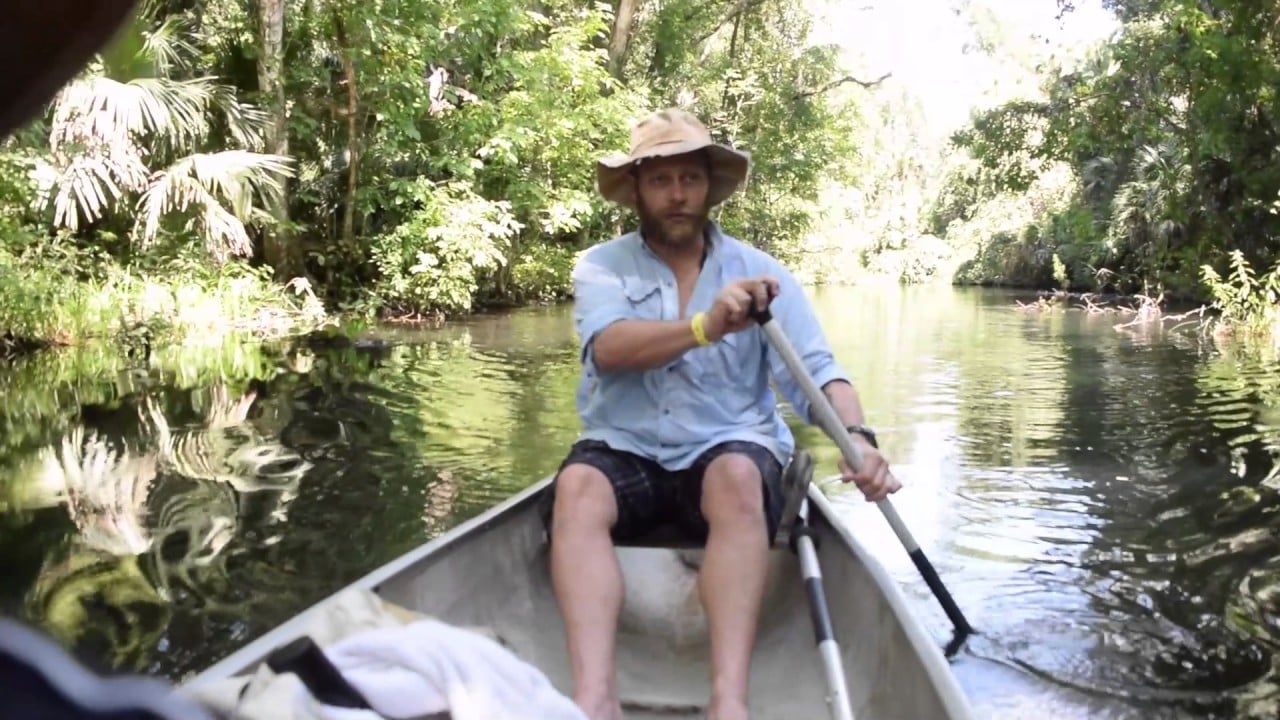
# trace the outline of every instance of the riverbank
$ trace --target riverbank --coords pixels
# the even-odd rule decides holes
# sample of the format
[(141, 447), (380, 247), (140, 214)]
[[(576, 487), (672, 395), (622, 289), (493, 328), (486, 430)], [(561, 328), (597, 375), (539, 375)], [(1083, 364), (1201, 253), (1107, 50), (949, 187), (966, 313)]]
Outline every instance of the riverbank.
[[(1197, 284), (1181, 283), (1181, 289), (1163, 289), (1152, 293), (1094, 292), (1066, 289), (1080, 286), (1072, 283), (1064, 266), (1054, 254), (1050, 280), (1033, 274), (993, 274), (980, 270), (973, 260), (961, 264), (951, 283), (959, 287), (981, 287), (1024, 293), (1033, 299), (1025, 303), (1018, 301), (1019, 308), (1028, 312), (1062, 308), (1073, 308), (1092, 313), (1115, 312), (1133, 314), (1135, 323), (1167, 319), (1183, 322), (1196, 318), (1202, 329), (1218, 337), (1265, 344), (1280, 349), (1280, 262), (1265, 272), (1257, 272), (1237, 249), (1230, 253), (1225, 275), (1204, 264)], [(1107, 275), (1105, 271), (1095, 272), (1099, 285)]]
[[(212, 346), (290, 339), (349, 344), (372, 326), (413, 330), (438, 328), (445, 323), (528, 307), (562, 304), (570, 298), (543, 295), (524, 303), (502, 298), (476, 302), (468, 312), (399, 313), (377, 304), (339, 305), (325, 304), (302, 278), (282, 284), (272, 279), (268, 270), (237, 261), (218, 266), (172, 260), (159, 267), (127, 267), (108, 261), (89, 271), (86, 261), (53, 263), (41, 257), (0, 255), (0, 360), (11, 360), (46, 349), (100, 343), (113, 344), (123, 355), (146, 356), (157, 346)], [(844, 271), (816, 273), (804, 262), (792, 272), (813, 286), (863, 285), (868, 283), (949, 284), (959, 287), (990, 287), (1012, 292), (1019, 309), (1026, 313), (1062, 310), (1118, 314), (1129, 326), (1158, 321), (1194, 322), (1216, 336), (1261, 340), (1280, 346), (1280, 312), (1267, 296), (1279, 275), (1274, 271), (1260, 279), (1240, 267), (1226, 278), (1206, 273), (1201, 297), (1070, 291), (1040, 285), (978, 281), (962, 273), (948, 273), (940, 266), (926, 278), (894, 274), (873, 258), (867, 265)]]
[(21, 256), (0, 252), (0, 358), (10, 358), (49, 348), (109, 342), (144, 351), (154, 345), (220, 344), (230, 340), (268, 340), (305, 333), (337, 323), (337, 319), (303, 280), (276, 283), (267, 271), (239, 261), (216, 265), (203, 262), (187, 262), (181, 257), (160, 264), (127, 266), (104, 258), (51, 259), (34, 252)]
[(1110, 316), (1116, 318), (1112, 328), (1120, 332), (1159, 327), (1171, 332), (1182, 332), (1209, 337), (1217, 342), (1268, 352), (1280, 351), (1280, 311), (1261, 312), (1258, 317), (1236, 317), (1216, 303), (1197, 303), (1186, 298), (1170, 299), (1160, 295), (1154, 297), (1140, 294), (1096, 293), (968, 285), (956, 283), (956, 287), (985, 287), (1010, 293), (1013, 306), (1022, 313), (1031, 315), (1076, 312), (1092, 316)]

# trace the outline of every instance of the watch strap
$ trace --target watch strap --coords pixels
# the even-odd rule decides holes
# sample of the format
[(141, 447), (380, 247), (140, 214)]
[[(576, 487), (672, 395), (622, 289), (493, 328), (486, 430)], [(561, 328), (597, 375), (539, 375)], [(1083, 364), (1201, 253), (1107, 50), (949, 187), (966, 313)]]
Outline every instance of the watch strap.
[(872, 447), (878, 448), (878, 444), (876, 436), (872, 429), (864, 425), (856, 424), (846, 426), (846, 431), (851, 434), (858, 434), (864, 437)]

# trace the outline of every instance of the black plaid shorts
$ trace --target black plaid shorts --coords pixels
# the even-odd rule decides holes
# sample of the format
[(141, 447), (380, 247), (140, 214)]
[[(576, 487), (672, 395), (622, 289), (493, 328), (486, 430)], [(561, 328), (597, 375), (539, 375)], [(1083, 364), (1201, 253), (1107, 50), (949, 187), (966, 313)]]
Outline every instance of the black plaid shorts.
[[(777, 531), (784, 502), (781, 485), (783, 468), (773, 454), (763, 446), (743, 441), (729, 441), (716, 445), (700, 455), (689, 468), (672, 472), (646, 457), (614, 449), (602, 441), (582, 440), (574, 444), (560, 466), (560, 471), (572, 464), (584, 464), (596, 468), (610, 481), (619, 513), (611, 534), (615, 540), (626, 541), (641, 537), (658, 526), (673, 522), (691, 541), (705, 542), (709, 528), (701, 510), (702, 481), (707, 468), (720, 454), (735, 453), (745, 455), (755, 463), (762, 476), (762, 489), (768, 538), (772, 539)], [(543, 500), (543, 517), (549, 533), (556, 485), (554, 481)]]

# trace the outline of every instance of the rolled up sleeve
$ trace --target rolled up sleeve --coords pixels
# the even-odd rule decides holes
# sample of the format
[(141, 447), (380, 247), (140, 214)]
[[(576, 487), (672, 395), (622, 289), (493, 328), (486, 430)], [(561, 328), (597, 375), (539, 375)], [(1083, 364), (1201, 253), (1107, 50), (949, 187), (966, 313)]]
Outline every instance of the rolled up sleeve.
[(634, 313), (630, 303), (627, 299), (621, 276), (589, 256), (585, 256), (575, 265), (572, 275), (574, 294), (574, 322), (580, 341), (580, 359), (585, 364), (590, 364), (595, 371), (591, 351), (592, 342), (599, 333), (615, 322), (633, 317)]
[[(786, 269), (780, 266), (774, 271), (780, 282), (780, 295), (771, 306), (772, 314), (817, 386), (822, 389), (829, 382), (840, 380), (852, 383), (852, 379), (836, 359), (828, 344), (820, 324), (802, 287)], [(813, 423), (810, 403), (801, 386), (792, 376), (781, 355), (770, 346), (768, 356), (771, 373), (780, 391), (791, 405), (798, 417), (808, 423)]]

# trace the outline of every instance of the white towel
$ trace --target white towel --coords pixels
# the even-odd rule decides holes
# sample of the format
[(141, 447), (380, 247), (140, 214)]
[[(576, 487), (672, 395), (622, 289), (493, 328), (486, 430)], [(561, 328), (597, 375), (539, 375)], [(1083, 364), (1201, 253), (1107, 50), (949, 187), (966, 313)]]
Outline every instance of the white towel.
[(377, 712), (322, 706), (293, 674), (276, 675), (263, 663), (252, 675), (232, 677), (184, 689), (204, 706), (231, 720), (401, 720), (448, 712), (454, 720), (586, 720), (585, 715), (569, 699), (556, 690), (544, 674), (495, 640), (486, 628), (458, 627), (387, 603), (371, 591), (351, 589), (341, 593), (312, 614), (303, 632), (314, 640), (345, 679), (363, 695)]
[(350, 684), (363, 694), (375, 710), (389, 718), (411, 718), (447, 710), (455, 720), (587, 720), (580, 708), (553, 687), (544, 674), (494, 641), (479, 634), (427, 618), (402, 627), (369, 630), (352, 635), (326, 649), (326, 654)]
[(275, 675), (264, 663), (252, 676), (229, 679), (207, 686), (194, 693), (205, 706), (232, 720), (401, 720), (448, 712), (453, 720), (588, 720), (579, 708), (555, 688), (540, 670), (519, 658), (497, 642), (477, 632), (425, 618), (408, 624), (360, 630), (325, 647), (324, 652), (344, 678), (365, 697), (375, 712), (321, 705), (294, 674)]

